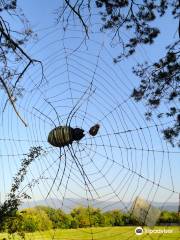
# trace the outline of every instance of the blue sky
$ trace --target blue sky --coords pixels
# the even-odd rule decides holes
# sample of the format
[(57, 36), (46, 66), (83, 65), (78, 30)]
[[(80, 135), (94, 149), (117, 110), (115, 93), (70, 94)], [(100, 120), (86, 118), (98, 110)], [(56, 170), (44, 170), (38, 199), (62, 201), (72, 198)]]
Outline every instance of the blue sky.
[[(134, 56), (117, 65), (112, 64), (112, 58), (118, 55), (118, 46), (113, 48), (108, 45), (109, 37), (105, 34), (92, 34), (85, 44), (79, 45), (82, 40), (82, 36), (79, 26), (71, 26), (64, 36), (61, 24), (57, 25), (55, 11), (58, 7), (58, 1), (18, 1), (33, 28), (38, 35), (37, 39), (26, 47), (29, 55), (43, 62), (48, 84), (44, 83), (38, 88), (34, 86), (40, 82), (41, 72), (39, 66), (33, 66), (22, 81), (25, 91), (23, 99), (17, 105), (24, 118), (28, 123), (28, 128), (24, 128), (9, 105), (1, 122), (0, 131), (3, 139), (12, 139), (2, 141), (0, 153), (2, 161), (1, 175), (3, 179), (0, 184), (3, 193), (7, 192), (12, 178), (19, 166), (22, 153), (27, 153), (30, 146), (36, 144), (43, 146), (47, 153), (32, 164), (24, 185), (30, 182), (34, 184), (34, 188), (27, 191), (35, 199), (43, 199), (47, 194), (59, 166), (59, 149), (51, 147), (47, 142), (48, 133), (54, 127), (52, 123), (45, 115), (49, 117), (58, 125), (58, 120), (55, 112), (48, 102), (52, 103), (58, 113), (61, 124), (65, 124), (68, 115), (73, 106), (88, 88), (93, 79), (93, 91), (84, 96), (80, 103), (80, 107), (70, 123), (74, 126), (81, 126), (86, 132), (86, 136), (79, 145), (75, 143), (73, 147), (87, 175), (92, 183), (88, 188), (95, 188), (98, 195), (92, 189), (93, 195), (96, 199), (108, 201), (108, 199), (125, 202), (132, 201), (138, 195), (150, 201), (178, 201), (179, 184), (180, 180), (179, 171), (178, 150), (165, 143), (160, 132), (163, 126), (161, 122), (156, 119), (151, 122), (147, 122), (144, 117), (145, 108), (143, 103), (135, 104), (129, 97), (134, 86), (138, 86), (138, 80), (131, 72), (132, 66), (145, 60), (152, 61), (163, 56), (165, 47), (173, 38), (177, 37), (175, 33), (177, 27), (169, 15), (155, 22), (161, 28), (161, 34), (152, 46), (140, 46)], [(63, 155), (57, 180), (50, 197), (76, 197), (91, 198), (90, 194), (86, 192), (85, 184), (69, 152), (65, 151)], [(91, 126), (97, 122), (101, 125), (99, 133), (95, 138), (90, 137), (87, 132)], [(58, 187), (66, 158), (67, 165), (65, 175), (59, 190)], [(81, 46), (78, 51), (71, 53), (77, 46)], [(16, 22), (11, 21), (12, 26), (16, 26)], [(157, 132), (156, 124), (160, 125)]]

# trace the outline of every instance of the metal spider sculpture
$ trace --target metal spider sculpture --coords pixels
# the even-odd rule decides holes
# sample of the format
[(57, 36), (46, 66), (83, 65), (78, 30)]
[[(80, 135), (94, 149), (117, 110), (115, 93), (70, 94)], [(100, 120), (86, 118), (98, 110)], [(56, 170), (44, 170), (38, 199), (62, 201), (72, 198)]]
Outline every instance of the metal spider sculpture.
[[(59, 116), (55, 108), (50, 102), (45, 99), (44, 99), (53, 109), (57, 117), (58, 121), (58, 125), (57, 127), (51, 118), (42, 113), (37, 109), (35, 107), (35, 109), (47, 118), (54, 124), (55, 128), (54, 128), (49, 132), (48, 137), (48, 143), (52, 145), (54, 147), (58, 147), (60, 152), (59, 155), (59, 159), (60, 159), (57, 171), (52, 184), (48, 193), (46, 197), (47, 198), (52, 190), (53, 187), (58, 176), (60, 170), (61, 156), (62, 150), (64, 150), (65, 162), (61, 178), (58, 186), (58, 190), (61, 184), (65, 173), (67, 161), (66, 156), (66, 152), (65, 148), (67, 149), (68, 147), (69, 152), (77, 167), (80, 173), (83, 178), (84, 182), (87, 187), (89, 192), (93, 199), (93, 197), (89, 188), (88, 183), (92, 188), (95, 192), (98, 195), (95, 189), (84, 170), (83, 166), (77, 157), (72, 145), (75, 140), (78, 144), (79, 142), (85, 135), (84, 130), (78, 127), (74, 128), (70, 126), (71, 120), (82, 104), (82, 102), (80, 106), (80, 103), (84, 96), (86, 92), (85, 92), (74, 106), (67, 117), (66, 124), (62, 126), (60, 122)], [(96, 124), (90, 128), (89, 133), (91, 136), (95, 136), (98, 132), (100, 125)]]

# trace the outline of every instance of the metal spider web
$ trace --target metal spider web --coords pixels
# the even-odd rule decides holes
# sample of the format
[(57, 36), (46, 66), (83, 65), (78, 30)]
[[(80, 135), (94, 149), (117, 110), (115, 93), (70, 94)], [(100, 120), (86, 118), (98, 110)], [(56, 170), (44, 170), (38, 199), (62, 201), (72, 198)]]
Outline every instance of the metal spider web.
[[(14, 173), (18, 170), (21, 159), (27, 154), (29, 147), (34, 146), (41, 146), (45, 152), (30, 167), (22, 188), (31, 198), (30, 204), (36, 204), (40, 200), (55, 207), (59, 207), (69, 211), (74, 207), (81, 204), (87, 207), (95, 207), (107, 211), (111, 209), (120, 209), (124, 211), (130, 211), (144, 225), (153, 225), (157, 222), (153, 220), (153, 204), (163, 198), (159, 207), (162, 211), (170, 200), (178, 202), (179, 191), (175, 179), (178, 166), (177, 157), (179, 153), (178, 149), (172, 148), (162, 138), (161, 131), (169, 124), (158, 119), (153, 122), (148, 122), (143, 115), (144, 109), (143, 104), (137, 105), (130, 96), (133, 87), (133, 83), (121, 66), (112, 64), (113, 57), (108, 50), (105, 43), (100, 43), (89, 39), (86, 44), (78, 45), (81, 39), (78, 35), (74, 37), (64, 37), (60, 39), (56, 29), (48, 29), (38, 43), (29, 50), (43, 62), (44, 69), (47, 82), (40, 85), (38, 84), (41, 73), (39, 69), (31, 68), (23, 81), (24, 93), (23, 98), (16, 102), (23, 115), (29, 126), (25, 129), (16, 117), (10, 105), (4, 112), (1, 123), (1, 134), (0, 141), (2, 146), (0, 151), (1, 163), (1, 178), (0, 187), (3, 196), (7, 192)], [(85, 137), (78, 142), (73, 142), (72, 146), (60, 149), (52, 146), (47, 142), (48, 133), (55, 127), (59, 125), (59, 121), (62, 126), (66, 125), (68, 117), (72, 110), (69, 126), (82, 128), (85, 132)], [(81, 230), (87, 235), (87, 239), (102, 239), (102, 231), (109, 231), (105, 228), (98, 232), (89, 219), (89, 228)], [(98, 123), (100, 128), (96, 136), (91, 136), (88, 132), (91, 127)], [(126, 232), (128, 239), (134, 238), (134, 232)], [(144, 213), (140, 214), (138, 203), (142, 206)], [(49, 236), (54, 239), (56, 230)], [(78, 46), (75, 51), (72, 43)], [(3, 106), (4, 99), (2, 95), (1, 101)]]

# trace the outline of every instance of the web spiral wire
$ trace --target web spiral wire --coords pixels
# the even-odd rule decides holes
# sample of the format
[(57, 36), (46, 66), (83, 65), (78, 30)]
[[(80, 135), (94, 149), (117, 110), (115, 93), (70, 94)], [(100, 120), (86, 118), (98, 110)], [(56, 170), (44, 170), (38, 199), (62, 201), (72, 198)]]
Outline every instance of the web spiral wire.
[[(60, 39), (56, 30), (48, 31), (49, 35), (42, 37), (36, 45), (29, 50), (42, 60), (47, 82), (40, 83), (41, 69), (31, 68), (22, 83), (24, 90), (24, 96), (16, 102), (28, 125), (25, 129), (16, 117), (11, 107), (7, 107), (1, 121), (1, 135), (0, 140), (2, 144), (0, 155), (2, 160), (1, 171), (1, 185), (2, 193), (8, 191), (12, 178), (19, 168), (21, 159), (27, 155), (28, 149), (32, 146), (41, 146), (45, 152), (28, 168), (28, 173), (21, 189), (31, 196), (34, 204), (41, 199), (55, 207), (58, 199), (60, 203), (59, 207), (68, 211), (79, 204), (100, 208), (104, 211), (115, 209), (120, 209), (125, 212), (130, 210), (136, 198), (140, 197), (151, 203), (164, 199), (160, 207), (162, 210), (170, 200), (177, 202), (179, 192), (177, 184), (174, 180), (175, 173), (178, 166), (177, 157), (179, 153), (178, 149), (171, 148), (162, 138), (161, 132), (168, 123), (158, 119), (153, 122), (147, 122), (143, 114), (144, 108), (143, 104), (137, 105), (131, 97), (132, 82), (121, 66), (112, 64), (112, 57), (105, 44), (90, 40), (75, 51), (71, 45), (80, 42), (80, 37), (69, 37)], [(59, 148), (51, 146), (47, 141), (48, 134), (54, 127), (67, 125), (73, 128), (77, 127), (85, 130), (85, 137), (78, 142), (74, 141), (72, 145)], [(90, 227), (81, 231), (87, 234), (87, 239), (102, 239), (102, 233), (109, 230), (105, 228), (100, 230), (93, 228), (90, 221)], [(124, 233), (111, 233), (110, 237), (115, 237), (127, 234), (127, 239), (133, 239), (134, 234), (128, 231)], [(95, 136), (89, 135), (89, 129), (97, 123), (101, 127)], [(1, 101), (3, 106), (4, 100), (3, 95)]]

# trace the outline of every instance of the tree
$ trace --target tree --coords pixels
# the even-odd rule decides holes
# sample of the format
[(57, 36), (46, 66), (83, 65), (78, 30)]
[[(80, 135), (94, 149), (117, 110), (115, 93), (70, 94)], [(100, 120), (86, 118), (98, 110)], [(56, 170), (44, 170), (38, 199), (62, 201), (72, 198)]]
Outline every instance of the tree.
[[(166, 13), (170, 13), (175, 20), (179, 18), (179, 24), (177, 24), (177, 31), (180, 37), (180, 0), (97, 0), (93, 1), (87, 0), (75, 0), (77, 1), (64, 0), (62, 5), (59, 9), (58, 14), (58, 20), (63, 22), (65, 30), (72, 18), (78, 18), (84, 30), (86, 37), (89, 37), (90, 25), (93, 14), (98, 12), (101, 19), (101, 31), (109, 32), (112, 34), (111, 43), (116, 42), (120, 47), (120, 53), (114, 60), (114, 64), (134, 54), (138, 46), (141, 45), (153, 44), (155, 40), (160, 33), (160, 29), (152, 25), (159, 18), (163, 17)], [(166, 49), (166, 52), (163, 58), (158, 59), (154, 64), (142, 64), (134, 68), (133, 71), (140, 79), (140, 84), (138, 88), (134, 89), (131, 96), (137, 101), (144, 101), (147, 107), (147, 111), (145, 114), (148, 120), (152, 117), (152, 110), (159, 108), (161, 112), (157, 114), (158, 119), (164, 117), (168, 118), (172, 117), (173, 119), (167, 128), (163, 130), (164, 138), (174, 146), (176, 145), (180, 147), (180, 142), (179, 138), (180, 132), (180, 109), (178, 105), (180, 100), (180, 41), (177, 37)], [(168, 111), (161, 110), (159, 106), (168, 105)], [(123, 37), (121, 31), (129, 32), (129, 37)], [(94, 6), (95, 2), (96, 9)]]
[[(27, 52), (23, 49), (31, 38), (33, 38), (34, 34), (32, 30), (29, 26), (29, 23), (22, 11), (22, 10), (18, 8), (17, 4), (17, 0), (0, 0), (0, 10), (1, 14), (0, 19), (0, 63), (1, 61), (0, 70), (0, 89), (4, 91), (7, 97), (3, 112), (5, 109), (7, 104), (10, 103), (19, 119), (20, 119), (25, 126), (27, 126), (27, 124), (20, 114), (16, 106), (16, 102), (18, 98), (23, 96), (24, 87), (21, 84), (21, 80), (25, 74), (32, 65), (37, 63), (40, 64), (42, 71), (42, 79), (40, 79), (40, 84), (44, 77), (43, 70), (43, 66), (41, 62), (37, 60), (30, 57)], [(20, 21), (20, 28), (16, 27), (16, 29), (13, 28), (7, 19), (11, 16), (13, 16), (18, 22), (17, 26)]]
[(27, 209), (24, 209), (22, 215), (22, 228), (25, 232), (29, 232), (42, 231), (48, 230), (52, 228), (52, 223), (48, 216), (46, 212), (41, 209), (35, 208), (31, 208)]
[(135, 226), (140, 224), (138, 220), (139, 219), (137, 219), (133, 216), (132, 212), (127, 212), (125, 213), (124, 213), (122, 217), (124, 224), (124, 225), (128, 225)]
[(31, 147), (28, 154), (27, 155), (21, 162), (21, 166), (19, 170), (13, 179), (13, 183), (11, 187), (10, 193), (8, 195), (7, 200), (5, 200), (3, 204), (0, 205), (0, 220), (1, 218), (0, 225), (0, 230), (4, 230), (5, 228), (9, 229), (10, 226), (10, 233), (13, 233), (13, 229), (16, 229), (16, 227), (13, 227), (13, 223), (17, 226), (15, 222), (19, 222), (21, 216), (19, 215), (18, 214), (18, 208), (21, 203), (22, 200), (30, 198), (29, 197), (25, 192), (21, 191), (20, 190), (21, 183), (22, 183), (26, 175), (27, 171), (28, 168), (33, 161), (41, 155), (43, 151), (41, 147), (37, 147)]
[(87, 212), (87, 208), (83, 207), (79, 206), (81, 207), (74, 208), (71, 212), (71, 216), (72, 216), (74, 221), (77, 223), (77, 227), (81, 228), (86, 227), (92, 226), (91, 225), (88, 213)]
[(105, 219), (102, 213), (101, 209), (97, 208), (90, 208), (88, 209), (91, 221), (91, 225), (95, 227), (100, 226), (104, 226), (105, 223)]
[(175, 212), (166, 211), (162, 211), (162, 212), (161, 214), (158, 222), (161, 224), (173, 224), (171, 223), (179, 224), (180, 218), (180, 216)]
[[(120, 52), (114, 61), (116, 63), (127, 57), (135, 53), (138, 46), (144, 44), (152, 45), (157, 37), (160, 33), (160, 29), (152, 25), (157, 19), (162, 17), (167, 13), (171, 13), (172, 17), (177, 21), (180, 16), (180, 0), (96, 0), (92, 1), (88, 0), (64, 0), (57, 11), (58, 17), (58, 22), (63, 22), (65, 31), (71, 18), (77, 17), (82, 25), (85, 33), (85, 37), (89, 37), (91, 19), (94, 13), (99, 13), (101, 21), (101, 31), (110, 32), (112, 33), (111, 43), (115, 42), (119, 44), (120, 48)], [(135, 88), (132, 92), (132, 97), (136, 101), (144, 101), (147, 107), (146, 117), (150, 120), (154, 109), (160, 109), (160, 113), (156, 114), (158, 118), (172, 118), (167, 128), (163, 130), (164, 138), (174, 146), (180, 146), (180, 142), (179, 138), (180, 132), (180, 108), (178, 107), (180, 99), (180, 51), (179, 49), (180, 41), (177, 37), (167, 47), (166, 52), (163, 57), (159, 59), (153, 64), (146, 63), (135, 67), (133, 71), (140, 79), (139, 87)], [(18, 7), (17, 0), (0, 0), (0, 10), (3, 14), (0, 18), (0, 59), (1, 63), (0, 70), (0, 88), (5, 92), (7, 99), (4, 109), (9, 102), (18, 116), (25, 126), (27, 126), (26, 122), (21, 116), (15, 104), (18, 98), (22, 96), (24, 90), (21, 84), (21, 79), (31, 66), (36, 63), (40, 64), (42, 71), (42, 79), (40, 79), (40, 84), (45, 78), (43, 71), (43, 66), (41, 62), (35, 59), (31, 58), (23, 48), (34, 35), (29, 23), (22, 11)], [(19, 20), (24, 30), (13, 29), (7, 19), (7, 15), (13, 15)], [(121, 31), (129, 32), (129, 37), (123, 37)], [(180, 37), (180, 19), (177, 25), (177, 32)], [(168, 106), (168, 110), (161, 110), (160, 106), (164, 107), (164, 105)]]
[(25, 234), (23, 228), (23, 221), (22, 216), (18, 211), (15, 213), (17, 214), (12, 217), (7, 219), (6, 224), (4, 227), (6, 227), (3, 230), (8, 232), (9, 235), (13, 236), (13, 234), (17, 234), (22, 238), (20, 239), (25, 239)]
[(103, 226), (104, 224), (104, 218), (103, 214), (102, 214), (100, 209), (91, 207), (90, 206), (86, 208), (81, 206), (76, 208), (75, 208), (71, 211), (71, 215), (73, 219), (72, 220), (71, 226), (72, 228), (76, 228), (78, 227), (80, 228), (94, 226)]
[(71, 218), (60, 209), (56, 209), (49, 207), (41, 206), (37, 206), (36, 209), (43, 210), (48, 216), (52, 223), (52, 226), (54, 229), (61, 228), (63, 229), (70, 228), (71, 224)]
[(111, 210), (113, 211), (109, 211), (104, 213), (105, 221), (105, 225), (110, 226), (122, 226), (124, 225), (124, 221), (123, 216), (124, 216), (121, 212), (120, 210)]

